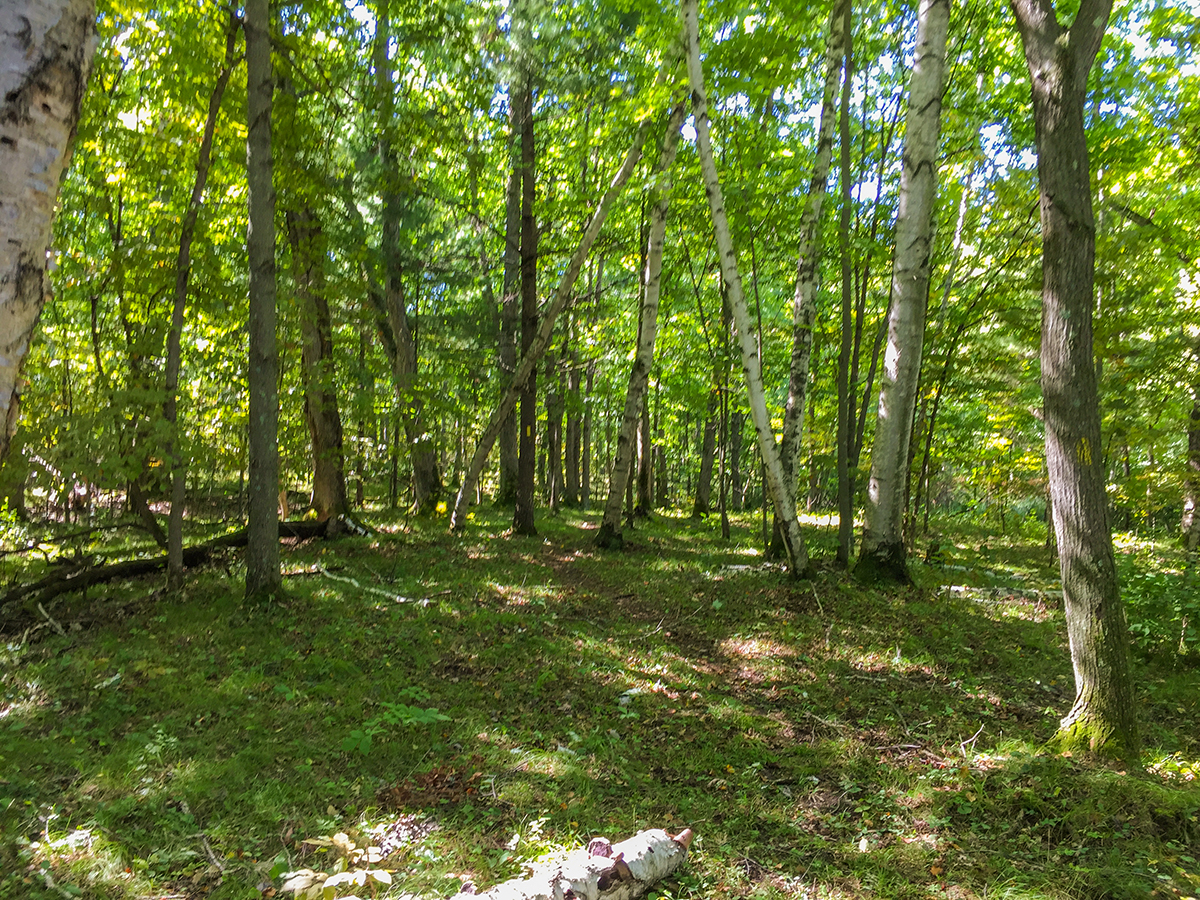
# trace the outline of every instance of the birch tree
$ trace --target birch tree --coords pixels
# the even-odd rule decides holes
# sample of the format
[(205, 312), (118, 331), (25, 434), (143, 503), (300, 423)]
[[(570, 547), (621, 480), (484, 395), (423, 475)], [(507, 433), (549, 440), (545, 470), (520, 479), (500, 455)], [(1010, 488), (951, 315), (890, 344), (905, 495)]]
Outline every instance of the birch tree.
[(712, 148), (710, 127), (700, 54), (697, 0), (682, 0), (682, 11), (686, 41), (687, 70), (692, 96), (697, 148), (717, 243), (720, 268), (727, 288), (728, 300), (736, 329), (750, 408), (764, 465), (768, 492), (772, 499), (776, 515), (782, 526), (790, 571), (794, 578), (809, 574), (809, 560), (795, 507), (794, 488), (785, 477), (764, 394), (759, 347), (743, 288)]
[(903, 526), (911, 435), (921, 364), (935, 220), (937, 158), (951, 0), (922, 0), (919, 10), (916, 49), (910, 84), (901, 177), (887, 343), (881, 380), (862, 548), (856, 570), (860, 577), (908, 581)]
[(621, 520), (622, 507), (634, 452), (635, 435), (641, 410), (648, 401), (646, 395), (657, 333), (662, 274), (662, 261), (671, 186), (671, 171), (677, 151), (680, 128), (684, 120), (685, 105), (681, 102), (673, 110), (668, 121), (651, 191), (651, 217), (645, 276), (645, 296), (640, 313), (639, 340), (635, 359), (630, 373), (604, 515), (596, 540), (597, 545), (603, 547), (620, 547), (622, 543)]
[(5, 237), (0, 243), (0, 463), (6, 456), (19, 418), (22, 368), (48, 292), (46, 281), (47, 254), (59, 184), (65, 170), (91, 64), (95, 10), (94, 0), (8, 0), (0, 5), (0, 229)]

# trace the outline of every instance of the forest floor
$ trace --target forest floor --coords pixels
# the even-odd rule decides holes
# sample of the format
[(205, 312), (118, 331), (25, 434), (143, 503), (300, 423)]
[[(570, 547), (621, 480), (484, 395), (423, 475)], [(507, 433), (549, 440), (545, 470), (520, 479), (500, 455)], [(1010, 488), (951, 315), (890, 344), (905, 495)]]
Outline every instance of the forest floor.
[[(1166, 543), (1122, 537), (1122, 570), (1139, 593), (1134, 667), (1145, 748), (1140, 767), (1039, 753), (1074, 696), (1055, 571), (1037, 540), (1001, 541), (982, 529), (943, 533), (939, 565), (916, 565), (919, 586), (884, 592), (866, 588), (825, 567), (810, 581), (791, 582), (761, 556), (758, 518), (736, 517), (731, 540), (720, 538), (719, 522), (661, 515), (631, 533), (621, 553), (593, 549), (595, 514), (542, 515), (537, 538), (507, 537), (504, 516), (481, 508), (462, 537), (447, 535), (443, 518), (420, 524), (378, 514), (376, 536), (285, 544), (286, 597), (266, 607), (244, 605), (236, 550), (190, 575), (183, 592), (167, 595), (160, 575), (62, 599), (46, 613), (64, 628), (6, 634), (0, 702), (0, 898), (291, 899), (281, 874), (298, 869), (362, 871), (336, 888), (337, 895), (446, 897), (470, 879), (482, 890), (521, 872), (526, 863), (603, 835), (617, 841), (650, 826), (697, 834), (686, 866), (651, 893), (659, 898), (1095, 898), (1200, 897), (1200, 680), (1196, 657), (1172, 652), (1170, 610), (1163, 611), (1166, 643), (1148, 644), (1155, 607), (1180, 564)], [(10, 555), (0, 559), (5, 582), (31, 580), (48, 563)], [(831, 531), (809, 529), (817, 560), (830, 558)], [(387, 856), (371, 863), (358, 850), (374, 844)], [(139, 548), (109, 543), (103, 549), (130, 556)]]

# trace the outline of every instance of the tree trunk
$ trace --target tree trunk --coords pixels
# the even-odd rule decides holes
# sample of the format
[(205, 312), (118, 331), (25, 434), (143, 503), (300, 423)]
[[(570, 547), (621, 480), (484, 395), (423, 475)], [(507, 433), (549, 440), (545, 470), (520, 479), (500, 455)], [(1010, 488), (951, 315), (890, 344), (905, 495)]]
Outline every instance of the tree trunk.
[(210, 156), (216, 121), (223, 95), (235, 62), (237, 27), (237, 19), (231, 8), (227, 27), (224, 66), (218, 76), (209, 100), (207, 116), (198, 153), (193, 189), (181, 229), (171, 324), (167, 344), (164, 413), (169, 435), (164, 454), (171, 468), (171, 503), (167, 534), (168, 544), (167, 587), (173, 590), (181, 586), (183, 578), (183, 546), (182, 529), (183, 509), (186, 497), (186, 470), (180, 445), (181, 439), (177, 412), (178, 386), (181, 363), (181, 346), (190, 274), (191, 246), (210, 166)]
[(417, 387), (418, 355), (413, 328), (409, 318), (403, 283), (403, 263), (399, 250), (400, 225), (404, 210), (404, 200), (397, 185), (399, 160), (391, 138), (394, 102), (391, 63), (388, 48), (390, 33), (390, 13), (388, 0), (381, 0), (377, 13), (377, 30), (374, 51), (379, 112), (378, 155), (383, 169), (381, 255), (384, 262), (383, 294), (384, 318), (391, 339), (387, 344), (390, 354), (401, 419), (409, 448), (413, 481), (413, 511), (420, 516), (434, 512), (442, 491), (436, 444), (425, 421), (423, 400)]
[[(845, 32), (849, 0), (837, 0), (832, 11), (826, 48), (824, 90), (819, 124), (817, 149), (810, 178), (807, 201), (800, 223), (800, 242), (793, 305), (793, 336), (788, 395), (784, 413), (781, 458), (786, 478), (795, 486), (806, 405), (812, 345), (812, 330), (816, 317), (815, 297), (818, 283), (820, 252), (820, 216), (830, 171), (836, 114), (835, 103), (839, 75), (845, 55)], [(733, 461), (734, 483), (739, 479), (736, 455)], [(740, 436), (735, 440), (740, 451)], [(741, 507), (735, 498), (735, 507)]]
[(581, 491), (580, 502), (582, 509), (590, 509), (591, 499), (592, 437), (593, 408), (591, 395), (593, 390), (596, 364), (594, 359), (588, 361), (584, 386), (584, 409), (581, 427), (581, 462), (580, 487)]
[(701, 443), (700, 462), (692, 514), (693, 519), (708, 515), (711, 511), (712, 477), (716, 451), (720, 404), (719, 389), (714, 385), (709, 394), (705, 423)]
[(745, 418), (744, 411), (736, 410), (731, 413), (730, 440), (731, 506), (736, 511), (740, 511), (744, 508), (745, 499), (741, 466), (741, 461), (743, 446), (743, 433)]
[(853, 533), (854, 490), (852, 469), (850, 464), (852, 435), (852, 401), (850, 379), (850, 360), (852, 348), (852, 276), (850, 234), (853, 205), (850, 176), (850, 151), (849, 108), (853, 69), (853, 41), (850, 17), (852, 8), (848, 5), (845, 12), (843, 77), (839, 115), (840, 170), (839, 175), (841, 202), (839, 221), (839, 248), (841, 275), (841, 319), (840, 346), (837, 367), (837, 495), (839, 515), (838, 546), (836, 554), (836, 562), (844, 568), (849, 566)]
[(1040, 194), (1043, 247), (1043, 299), (1041, 367), (1047, 464), (1076, 691), (1075, 705), (1062, 721), (1054, 743), (1061, 748), (1089, 749), (1100, 754), (1136, 760), (1139, 743), (1128, 657), (1128, 628), (1118, 583), (1107, 508), (1092, 327), (1094, 299), (1094, 225), (1084, 115), (1087, 79), (1111, 14), (1111, 0), (1083, 0), (1070, 28), (1061, 26), (1050, 0), (1011, 0), (1031, 79)]
[(697, 146), (717, 242), (719, 259), (740, 344), (744, 379), (765, 468), (765, 477), (779, 519), (784, 523), (790, 572), (794, 578), (807, 575), (810, 568), (807, 552), (795, 509), (794, 490), (785, 479), (764, 395), (759, 354), (754, 330), (743, 291), (712, 148), (708, 115), (699, 48), (697, 0), (683, 0), (682, 7), (686, 33), (688, 74), (692, 95)]
[[(586, 849), (576, 850), (561, 860), (534, 866), (527, 876), (511, 879), (481, 893), (474, 893), (474, 888), (455, 895), (449, 900), (551, 900), (555, 898), (576, 898), (580, 900), (634, 900), (645, 895), (654, 884), (669, 875), (685, 862), (692, 835), (690, 828), (674, 836), (659, 829), (651, 828), (615, 845), (603, 838), (593, 838)], [(296, 882), (302, 888), (306, 882)]]
[[(520, 130), (521, 208), (520, 286), (521, 290), (521, 346), (523, 358), (528, 356), (538, 331), (537, 298), (537, 228), (534, 210), (536, 191), (536, 152), (531, 81), (526, 76), (514, 97), (520, 108), (516, 114)], [(536, 452), (536, 364), (530, 367), (522, 384), (520, 403), (520, 428), (516, 493), (513, 526), (514, 534), (533, 535), (537, 533), (534, 517)]]
[(272, 179), (271, 116), (273, 86), (271, 60), (270, 14), (268, 0), (246, 0), (245, 23), (248, 90), (247, 111), (248, 118), (247, 169), (249, 204), (249, 227), (247, 239), (250, 275), (249, 350), (249, 486), (246, 597), (261, 598), (278, 592), (282, 584), (280, 568), (278, 502), (279, 479), (276, 308), (275, 235), (274, 223), (275, 197)]
[(311, 209), (306, 208), (299, 212), (288, 212), (286, 218), (292, 251), (293, 275), (301, 310), (302, 354), (302, 373), (305, 395), (305, 414), (312, 445), (313, 477), (312, 506), (319, 521), (331, 520), (331, 532), (336, 533), (348, 511), (344, 463), (343, 434), (335, 384), (332, 329), (325, 274), (326, 243), (321, 223)]
[[(518, 115), (520, 103), (510, 101), (510, 171), (506, 191), (505, 245), (503, 259), (503, 282), (500, 309), (500, 326), (498, 338), (498, 364), (501, 386), (511, 381), (517, 362), (517, 328), (518, 324), (521, 269), (521, 173), (519, 152), (520, 140)], [(518, 423), (515, 415), (510, 413), (503, 421), (497, 441), (499, 453), (499, 478), (495, 502), (499, 507), (515, 504), (518, 474)]]
[(567, 379), (567, 413), (565, 439), (565, 470), (564, 475), (565, 501), (568, 506), (575, 507), (580, 504), (580, 466), (582, 410), (581, 389), (582, 372), (579, 362), (577, 351), (572, 347), (567, 356), (568, 368)]
[(60, 180), (65, 172), (92, 59), (95, 0), (7, 0), (0, 9), (0, 216), (5, 236), (0, 247), (0, 463), (5, 458), (18, 421), (20, 406), (21, 372), (48, 290), (45, 277), (52, 222)]
[(1200, 545), (1200, 514), (1197, 509), (1200, 504), (1200, 384), (1193, 389), (1194, 403), (1190, 413), (1187, 432), (1188, 438), (1188, 453), (1184, 483), (1183, 513), (1181, 519), (1181, 529), (1184, 548), (1191, 564)]
[(621, 525), (621, 505), (630, 471), (635, 430), (637, 426), (640, 408), (647, 403), (646, 395), (656, 339), (661, 287), (662, 260), (672, 181), (671, 171), (677, 151), (680, 129), (684, 119), (685, 105), (681, 102), (673, 108), (667, 126), (651, 192), (651, 218), (646, 256), (645, 291), (639, 321), (639, 340), (634, 362), (630, 373), (605, 512), (596, 542), (601, 547), (620, 546), (622, 542)]
[(546, 397), (545, 404), (547, 420), (547, 431), (546, 450), (548, 461), (548, 501), (550, 509), (557, 513), (562, 503), (563, 485), (563, 423), (565, 403), (562, 391), (563, 385), (562, 374), (552, 353), (547, 356), (546, 379)]
[(896, 248), (888, 322), (888, 339), (882, 374), (870, 476), (868, 486), (863, 542), (856, 570), (857, 577), (909, 582), (903, 528), (913, 418), (921, 369), (925, 321), (929, 286), (937, 186), (937, 154), (940, 135), (941, 108), (951, 0), (922, 0), (919, 10), (915, 60), (911, 76), (895, 241)]
[(501, 422), (515, 407), (523, 386), (549, 345), (555, 320), (571, 300), (571, 292), (591, 248), (613, 204), (636, 167), (649, 128), (650, 118), (646, 117), (639, 125), (632, 144), (610, 186), (598, 204), (543, 314), (533, 342), (523, 354), (512, 381), (479, 438), (471, 463), (464, 476), (451, 518), (451, 530), (464, 528), (467, 498), (473, 490), (499, 432)]

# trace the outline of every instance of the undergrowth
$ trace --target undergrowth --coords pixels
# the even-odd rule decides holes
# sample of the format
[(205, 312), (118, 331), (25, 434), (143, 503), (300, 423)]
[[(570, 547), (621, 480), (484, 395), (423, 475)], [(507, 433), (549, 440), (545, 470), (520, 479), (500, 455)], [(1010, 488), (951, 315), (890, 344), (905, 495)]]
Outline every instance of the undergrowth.
[(633, 531), (621, 553), (593, 549), (594, 515), (545, 518), (538, 538), (506, 537), (501, 514), (479, 509), (465, 536), (449, 537), (443, 520), (410, 523), (378, 517), (379, 535), (286, 546), (286, 597), (269, 607), (244, 605), (236, 554), (191, 576), (182, 594), (165, 596), (154, 579), (116, 585), (46, 610), (66, 631), (7, 635), (0, 724), (0, 898), (291, 898), (284, 885), (331, 883), (335, 894), (449, 896), (468, 880), (483, 888), (521, 873), (524, 863), (602, 835), (618, 840), (649, 826), (697, 833), (687, 867), (656, 888), (658, 897), (1194, 897), (1200, 894), (1200, 744), (1195, 663), (1156, 644), (1135, 657), (1147, 754), (1136, 772), (1037, 752), (1071, 704), (1074, 690), (1054, 576), (1040, 547), (963, 534), (943, 539), (938, 565), (918, 567), (918, 586), (893, 593), (868, 590), (829, 569), (796, 584), (760, 557), (755, 519), (735, 519), (732, 540), (721, 540), (717, 523), (661, 516)]

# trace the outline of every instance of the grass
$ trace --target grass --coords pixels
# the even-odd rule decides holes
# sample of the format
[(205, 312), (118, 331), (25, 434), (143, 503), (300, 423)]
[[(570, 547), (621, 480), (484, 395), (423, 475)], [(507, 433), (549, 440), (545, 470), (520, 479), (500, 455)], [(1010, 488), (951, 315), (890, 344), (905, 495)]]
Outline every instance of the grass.
[[(449, 896), (467, 879), (484, 888), (522, 872), (523, 863), (601, 835), (620, 840), (645, 827), (693, 828), (698, 836), (685, 869), (656, 888), (659, 897), (1131, 898), (1200, 896), (1200, 742), (1195, 665), (1168, 654), (1140, 654), (1135, 662), (1146, 751), (1142, 770), (1117, 771), (1089, 760), (1038, 755), (1074, 696), (1064, 629), (1045, 555), (1034, 541), (1003, 543), (960, 527), (943, 541), (944, 568), (919, 567), (919, 587), (880, 593), (824, 569), (812, 582), (791, 583), (757, 553), (758, 521), (735, 518), (732, 540), (721, 540), (717, 523), (662, 516), (634, 532), (622, 553), (593, 550), (595, 516), (569, 513), (539, 521), (539, 538), (507, 537), (504, 517), (481, 508), (464, 537), (447, 536), (442, 520), (411, 525), (379, 517), (380, 535), (285, 547), (286, 598), (263, 608), (243, 604), (237, 556), (193, 575), (181, 596), (163, 596), (158, 580), (121, 585), (51, 610), (69, 632), (8, 636), (0, 715), (0, 898), (265, 898), (279, 891), (286, 870), (334, 871), (337, 849), (304, 842), (343, 833), (355, 845), (383, 844), (393, 884), (358, 888), (381, 897)], [(1143, 542), (1136, 549), (1143, 568), (1157, 551)]]

